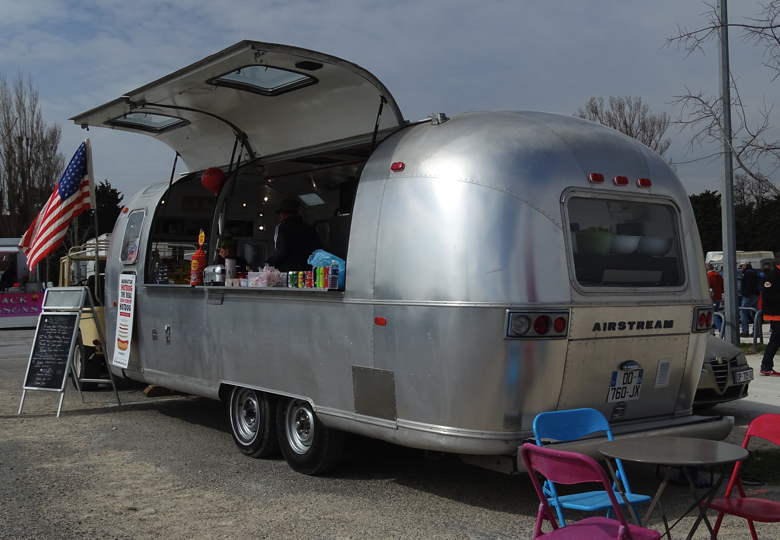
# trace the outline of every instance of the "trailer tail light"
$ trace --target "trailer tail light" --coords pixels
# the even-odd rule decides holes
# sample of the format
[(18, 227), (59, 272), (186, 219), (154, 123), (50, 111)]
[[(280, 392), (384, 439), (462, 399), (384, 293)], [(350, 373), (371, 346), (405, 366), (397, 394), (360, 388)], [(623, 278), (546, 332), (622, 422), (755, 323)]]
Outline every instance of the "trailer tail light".
[(512, 339), (517, 339), (524, 338), (529, 339), (552, 338), (561, 338), (566, 337), (568, 328), (568, 318), (569, 314), (566, 312), (547, 312), (543, 313), (533, 312), (522, 312), (508, 311), (507, 316), (506, 337)]
[(692, 332), (706, 332), (710, 330), (712, 326), (713, 316), (713, 312), (712, 307), (696, 307), (693, 312)]
[(550, 317), (546, 315), (539, 315), (534, 319), (533, 328), (537, 335), (546, 335), (550, 329)]
[(648, 188), (652, 186), (652, 181), (648, 178), (639, 178), (637, 181), (637, 186), (640, 187), (644, 188)]
[(398, 162), (393, 162), (390, 167), (391, 171), (398, 172), (403, 171), (405, 168), (405, 163), (400, 161)]
[(604, 182), (604, 178), (603, 174), (597, 173), (591, 173), (588, 175), (588, 179), (590, 183), (600, 184)]
[(613, 183), (618, 186), (628, 185), (629, 181), (628, 177), (624, 176), (615, 176), (613, 179)]

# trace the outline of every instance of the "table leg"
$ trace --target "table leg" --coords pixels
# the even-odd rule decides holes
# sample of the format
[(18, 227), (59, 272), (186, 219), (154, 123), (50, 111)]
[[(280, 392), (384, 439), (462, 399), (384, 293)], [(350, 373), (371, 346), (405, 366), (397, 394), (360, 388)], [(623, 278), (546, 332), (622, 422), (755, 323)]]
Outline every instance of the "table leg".
[[(697, 500), (696, 504), (699, 510), (699, 514), (687, 537), (687, 540), (692, 539), (695, 532), (703, 520), (708, 529), (711, 538), (714, 537), (714, 531), (706, 515), (709, 505), (719, 490), (725, 477), (725, 466), (721, 466), (717, 481), (712, 484), (710, 488), (702, 497)], [(695, 494), (695, 484), (686, 470), (685, 474), (691, 487), (691, 491)]]
[[(643, 523), (647, 524), (654, 511), (656, 506), (659, 505), (660, 499), (669, 483), (671, 474), (671, 468), (666, 467), (664, 477), (655, 494), (642, 520)], [(668, 525), (665, 514), (662, 509), (662, 515), (666, 529), (665, 535), (671, 539), (670, 528)]]
[(624, 502), (633, 520), (637, 525), (642, 526), (642, 523), (639, 519), (633, 506), (629, 501), (624, 487), (618, 478), (610, 459), (606, 458), (605, 461), (612, 480), (617, 489), (619, 494)]

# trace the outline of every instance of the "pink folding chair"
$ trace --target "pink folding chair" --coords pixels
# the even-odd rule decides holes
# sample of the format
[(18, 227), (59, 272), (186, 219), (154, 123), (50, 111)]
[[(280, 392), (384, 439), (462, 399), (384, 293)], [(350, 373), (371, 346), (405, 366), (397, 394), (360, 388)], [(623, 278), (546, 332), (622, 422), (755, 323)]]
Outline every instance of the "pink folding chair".
[[(713, 531), (716, 538), (725, 513), (744, 518), (748, 524), (753, 540), (757, 540), (758, 536), (755, 529), (754, 522), (780, 522), (780, 502), (760, 498), (746, 497), (741, 480), (740, 473), (743, 461), (739, 461), (735, 465), (727, 486), (724, 497), (714, 499), (708, 507), (719, 512)], [(749, 426), (742, 443), (742, 447), (746, 449), (752, 437), (759, 437), (780, 446), (780, 414), (763, 414), (752, 420)], [(739, 494), (739, 497), (731, 497), (735, 486)]]
[[(661, 539), (658, 532), (636, 525), (628, 524), (613, 492), (609, 478), (601, 466), (591, 457), (577, 453), (551, 449), (526, 443), (520, 449), (521, 456), (540, 502), (534, 530), (534, 538), (542, 537), (570, 539), (627, 539), (640, 540)], [(538, 474), (555, 483), (567, 485), (586, 483), (598, 483), (608, 496), (616, 519), (601, 517), (592, 517), (569, 523), (566, 527), (560, 528), (542, 488)], [(553, 531), (546, 533), (541, 532), (545, 520), (550, 521)]]

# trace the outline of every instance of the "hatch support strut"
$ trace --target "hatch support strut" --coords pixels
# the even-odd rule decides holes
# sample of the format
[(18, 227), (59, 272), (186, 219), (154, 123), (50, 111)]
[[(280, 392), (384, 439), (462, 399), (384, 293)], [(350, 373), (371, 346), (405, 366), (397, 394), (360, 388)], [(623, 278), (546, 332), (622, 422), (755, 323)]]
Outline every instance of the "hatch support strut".
[(381, 117), (385, 103), (387, 103), (387, 99), (382, 95), (380, 95), (380, 102), (375, 122), (372, 139), (371, 148), (373, 152), (376, 146), (376, 141)]
[[(247, 134), (232, 122), (222, 117), (211, 112), (194, 108), (183, 106), (167, 104), (147, 102), (143, 100), (135, 102), (128, 98), (127, 101), (131, 109), (150, 107), (151, 108), (166, 108), (175, 110), (179, 110), (198, 113), (206, 115), (216, 119), (226, 124), (232, 129), (235, 134), (236, 138), (240, 141), (242, 146), (246, 149), (250, 159), (254, 160), (258, 157), (250, 144)], [(381, 115), (381, 106), (380, 113)]]

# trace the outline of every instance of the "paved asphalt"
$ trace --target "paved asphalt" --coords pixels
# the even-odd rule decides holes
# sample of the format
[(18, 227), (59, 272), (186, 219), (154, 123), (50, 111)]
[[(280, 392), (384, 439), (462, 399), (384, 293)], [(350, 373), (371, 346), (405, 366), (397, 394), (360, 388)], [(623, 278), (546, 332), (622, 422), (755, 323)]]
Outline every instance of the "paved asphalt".
[[(123, 400), (134, 403), (118, 408), (109, 406), (111, 392), (90, 392), (85, 405), (69, 387), (61, 419), (54, 418), (56, 395), (42, 392), (29, 393), (23, 417), (16, 416), (32, 331), (0, 330), (0, 535), (4, 538), (234, 538), (238, 537), (435, 538), (531, 538), (537, 502), (526, 475), (508, 476), (467, 466), (458, 460), (358, 438), (350, 440), (350, 458), (330, 477), (309, 477), (291, 471), (283, 460), (254, 460), (238, 453), (227, 430), (221, 404), (203, 399), (187, 397), (149, 399), (136, 389), (122, 391)], [(741, 426), (759, 412), (780, 412), (780, 378), (755, 380), (749, 399), (716, 408), (713, 413), (735, 414)], [(652, 468), (630, 469), (634, 491), (652, 493), (657, 485)], [(687, 500), (684, 488), (673, 487), (664, 501), (670, 515), (679, 511)], [(728, 519), (721, 538), (744, 537), (742, 523)], [(758, 528), (763, 538), (780, 537), (780, 529), (772, 525)], [(780, 494), (775, 486), (762, 486), (762, 493)], [(658, 518), (651, 526), (661, 528)], [(731, 438), (740, 439), (740, 429)]]

